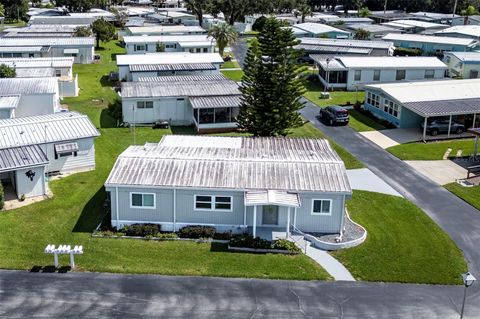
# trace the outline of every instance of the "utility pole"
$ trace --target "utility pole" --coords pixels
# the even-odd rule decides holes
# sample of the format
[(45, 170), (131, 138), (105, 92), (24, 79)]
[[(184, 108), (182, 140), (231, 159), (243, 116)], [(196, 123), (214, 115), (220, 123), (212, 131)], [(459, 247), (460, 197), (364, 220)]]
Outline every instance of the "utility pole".
[(455, 18), (456, 9), (457, 9), (458, 0), (455, 0), (454, 6), (453, 10), (452, 19)]
[(386, 14), (387, 6), (387, 4), (388, 0), (385, 0), (384, 5), (384, 16)]

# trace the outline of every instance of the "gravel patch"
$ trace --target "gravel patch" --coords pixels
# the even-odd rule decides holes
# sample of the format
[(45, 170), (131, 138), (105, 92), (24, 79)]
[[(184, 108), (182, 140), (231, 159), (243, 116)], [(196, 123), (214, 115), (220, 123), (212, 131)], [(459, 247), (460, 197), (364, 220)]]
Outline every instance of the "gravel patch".
[[(354, 223), (348, 218), (345, 218), (345, 221), (343, 237), (341, 242), (347, 242), (355, 240), (363, 236), (365, 232), (361, 227)], [(321, 241), (332, 243), (337, 243), (336, 239), (340, 234), (333, 234), (313, 233), (308, 233), (316, 237)]]

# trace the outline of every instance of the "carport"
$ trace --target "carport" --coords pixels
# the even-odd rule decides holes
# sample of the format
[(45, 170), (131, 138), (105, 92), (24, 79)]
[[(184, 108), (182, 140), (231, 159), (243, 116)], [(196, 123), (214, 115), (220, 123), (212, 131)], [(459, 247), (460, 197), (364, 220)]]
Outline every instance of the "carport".
[(472, 98), (470, 99), (458, 99), (434, 101), (410, 102), (403, 103), (403, 106), (415, 113), (424, 118), (423, 137), (423, 141), (426, 141), (427, 124), (429, 118), (440, 117), (449, 117), (448, 136), (449, 138), (451, 133), (452, 117), (454, 116), (469, 115), (473, 115), (473, 124), (472, 129), (474, 129), (477, 116), (480, 112), (480, 98)]

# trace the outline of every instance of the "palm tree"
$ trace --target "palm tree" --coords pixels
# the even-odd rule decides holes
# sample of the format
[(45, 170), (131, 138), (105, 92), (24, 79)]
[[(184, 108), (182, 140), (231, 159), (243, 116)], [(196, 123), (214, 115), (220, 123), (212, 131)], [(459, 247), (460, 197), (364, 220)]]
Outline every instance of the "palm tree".
[(354, 35), (354, 39), (357, 40), (368, 40), (370, 37), (370, 32), (367, 30), (362, 28), (358, 28), (360, 29), (357, 29)]
[(467, 9), (462, 10), (460, 14), (463, 16), (464, 16), (464, 25), (466, 25), (468, 24), (469, 16), (470, 16), (474, 15), (478, 13), (478, 11), (474, 6), (470, 5), (466, 8)]
[(361, 17), (369, 17), (371, 15), (371, 11), (367, 8), (369, 7), (362, 7), (358, 9), (358, 16)]
[(235, 43), (238, 37), (238, 34), (234, 28), (234, 27), (226, 23), (223, 23), (212, 26), (208, 32), (208, 37), (211, 37), (216, 40), (220, 55), (223, 56), (224, 50), (228, 45)]
[(301, 22), (304, 23), (307, 16), (312, 16), (313, 14), (311, 6), (305, 3), (296, 8), (296, 12), (295, 14), (297, 17), (297, 14), (301, 16)]

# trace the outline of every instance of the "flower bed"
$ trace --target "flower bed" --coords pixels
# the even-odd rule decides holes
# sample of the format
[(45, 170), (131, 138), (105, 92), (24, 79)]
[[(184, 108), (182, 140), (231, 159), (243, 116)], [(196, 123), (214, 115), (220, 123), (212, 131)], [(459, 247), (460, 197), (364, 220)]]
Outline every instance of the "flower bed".
[(262, 253), (276, 253), (297, 254), (301, 252), (300, 248), (297, 247), (294, 243), (289, 241), (285, 239), (281, 239), (273, 241), (269, 241), (258, 237), (254, 238), (254, 237), (250, 235), (245, 234), (243, 235), (235, 236), (230, 240), (228, 248), (233, 251), (251, 252)]

